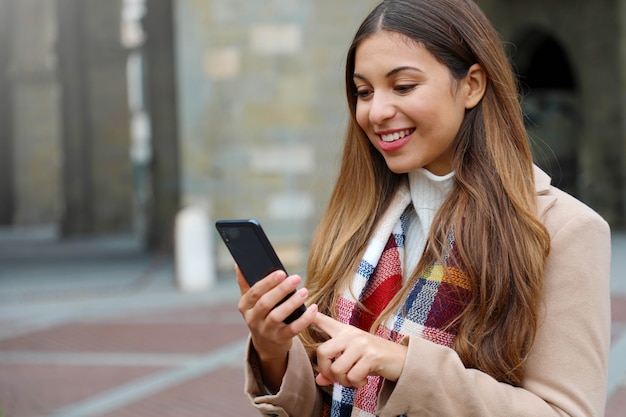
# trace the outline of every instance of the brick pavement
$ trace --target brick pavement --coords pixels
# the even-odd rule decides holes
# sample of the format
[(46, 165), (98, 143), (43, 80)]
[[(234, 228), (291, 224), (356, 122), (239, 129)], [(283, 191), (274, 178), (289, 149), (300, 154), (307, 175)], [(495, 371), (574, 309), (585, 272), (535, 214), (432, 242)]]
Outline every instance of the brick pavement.
[[(223, 305), (204, 306), (154, 307), (127, 312), (107, 313), (104, 317), (84, 319), (77, 315), (66, 323), (30, 333), (0, 340), (0, 403), (8, 417), (73, 416), (164, 416), (243, 417), (256, 415), (242, 392), (243, 379), (241, 362), (242, 350), (233, 349), (234, 353), (205, 373), (194, 377), (193, 373), (176, 378), (176, 372), (208, 358), (221, 348), (238, 343), (242, 346), (248, 332), (230, 300)], [(152, 389), (149, 382), (151, 378), (162, 379), (162, 384)], [(93, 406), (104, 412), (87, 415)], [(126, 395), (124, 390), (138, 394)]]
[[(257, 415), (242, 392), (243, 372), (241, 360), (247, 331), (236, 309), (237, 292), (232, 279), (222, 279), (216, 289), (202, 294), (184, 294), (177, 291), (171, 280), (171, 264), (165, 263), (150, 283), (139, 290), (102, 292), (94, 283), (109, 279), (109, 284), (128, 290), (128, 282), (116, 272), (116, 277), (108, 276), (106, 264), (100, 277), (93, 271), (89, 282), (82, 282), (94, 291), (71, 291), (80, 284), (74, 283), (61, 292), (55, 291), (52, 297), (18, 297), (18, 290), (38, 288), (37, 281), (28, 282), (28, 273), (15, 267), (20, 282), (13, 282), (4, 275), (0, 254), (0, 275), (3, 285), (0, 289), (0, 404), (7, 417), (140, 417), (161, 416), (190, 417), (253, 417)], [(612, 298), (613, 341), (616, 345), (626, 340), (626, 292), (618, 285)], [(626, 417), (626, 382), (622, 374), (607, 405), (606, 417)], [(137, 265), (129, 264), (124, 269), (129, 274), (139, 276), (151, 259), (137, 253)], [(59, 270), (49, 270), (50, 277), (69, 273), (66, 265)], [(39, 271), (42, 265), (32, 265)]]

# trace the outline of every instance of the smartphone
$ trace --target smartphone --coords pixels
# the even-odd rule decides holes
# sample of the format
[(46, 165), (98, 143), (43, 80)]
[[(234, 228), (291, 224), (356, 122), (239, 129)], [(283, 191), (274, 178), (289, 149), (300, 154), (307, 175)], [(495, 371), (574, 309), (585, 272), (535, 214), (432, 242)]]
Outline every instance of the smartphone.
[[(279, 270), (286, 271), (260, 224), (257, 220), (251, 219), (243, 220), (218, 220), (215, 224), (218, 232), (249, 285), (251, 286), (272, 272)], [(285, 323), (291, 323), (302, 315), (306, 309), (304, 304), (299, 307), (284, 320)], [(278, 306), (296, 292), (294, 291), (277, 304)]]

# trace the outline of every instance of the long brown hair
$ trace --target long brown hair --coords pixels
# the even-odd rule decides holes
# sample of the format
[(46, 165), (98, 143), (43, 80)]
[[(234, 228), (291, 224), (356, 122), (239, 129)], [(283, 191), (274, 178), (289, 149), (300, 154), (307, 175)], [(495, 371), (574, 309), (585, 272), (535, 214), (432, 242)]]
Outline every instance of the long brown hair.
[[(535, 336), (545, 262), (549, 249), (549, 235), (537, 217), (532, 158), (522, 116), (515, 77), (498, 35), (480, 9), (470, 0), (386, 0), (379, 4), (362, 23), (348, 52), (346, 66), (346, 93), (351, 114), (347, 130), (339, 175), (328, 206), (313, 239), (309, 256), (306, 284), (321, 311), (334, 315), (334, 307), (341, 288), (345, 287), (353, 275), (375, 225), (404, 175), (391, 172), (382, 157), (371, 144), (355, 120), (356, 92), (353, 77), (356, 50), (362, 40), (381, 30), (399, 33), (422, 45), (449, 69), (455, 79), (462, 79), (473, 64), (480, 63), (487, 76), (486, 90), (480, 104), (467, 111), (455, 141), (453, 164), (455, 184), (451, 193), (438, 212), (429, 235), (425, 252), (409, 282), (379, 317), (377, 324), (395, 312), (422, 271), (436, 259), (440, 258), (447, 235), (454, 229), (459, 253), (471, 283), (471, 296), (463, 312), (455, 324), (458, 333), (453, 346), (466, 366), (482, 370), (500, 381), (520, 386), (524, 377), (524, 363)], [(312, 349), (319, 338), (311, 329), (301, 335), (305, 345)]]

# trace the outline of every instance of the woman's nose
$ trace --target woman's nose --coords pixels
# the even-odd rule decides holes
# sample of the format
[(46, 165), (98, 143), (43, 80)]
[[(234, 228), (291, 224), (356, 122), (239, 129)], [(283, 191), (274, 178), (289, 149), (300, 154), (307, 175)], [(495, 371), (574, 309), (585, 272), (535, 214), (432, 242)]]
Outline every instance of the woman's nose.
[(371, 100), (371, 104), (369, 114), (369, 119), (372, 124), (380, 124), (385, 121), (393, 117), (396, 112), (396, 108), (394, 104), (392, 99), (386, 94), (378, 92), (374, 94)]

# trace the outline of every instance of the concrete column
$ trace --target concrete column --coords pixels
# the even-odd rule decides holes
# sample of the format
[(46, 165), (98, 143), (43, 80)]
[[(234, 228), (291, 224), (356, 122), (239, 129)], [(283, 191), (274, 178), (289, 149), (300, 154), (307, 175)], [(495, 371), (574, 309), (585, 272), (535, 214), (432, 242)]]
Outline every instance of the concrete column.
[(9, 76), (11, 53), (11, 40), (13, 16), (13, 0), (0, 0), (0, 225), (8, 225), (12, 223), (14, 207), (13, 151), (12, 112), (12, 90)]
[(64, 236), (73, 235), (88, 234), (93, 231), (92, 223), (94, 219), (93, 206), (91, 164), (91, 124), (88, 118), (90, 101), (87, 87), (89, 66), (85, 55), (87, 46), (83, 17), (85, 1), (79, 0), (57, 0), (58, 35), (59, 79), (63, 92), (61, 103), (62, 113), (63, 148), (64, 158), (63, 173), (64, 191), (63, 195), (64, 211), (61, 221), (61, 231)]
[(147, 65), (146, 81), (147, 105), (150, 115), (152, 138), (152, 159), (150, 167), (151, 171), (152, 203), (149, 213), (146, 243), (149, 248), (155, 249), (171, 238), (174, 222), (179, 206), (180, 195), (179, 170), (178, 105), (176, 83), (173, 10), (172, 0), (149, 0), (147, 4), (147, 13), (145, 21), (145, 29), (147, 33), (147, 42), (145, 46)]
[(60, 206), (58, 197), (61, 185), (59, 172), (61, 163), (58, 112), (59, 89), (56, 80), (56, 63), (54, 51), (55, 35), (54, 3), (40, 0), (21, 0), (12, 2), (13, 12), (10, 17), (13, 23), (12, 28), (10, 70), (12, 96), (11, 100), (12, 114), (12, 151), (14, 182), (14, 210), (13, 223), (21, 225), (56, 223), (60, 215)]
[(616, 152), (621, 156), (622, 174), (622, 188), (617, 192), (621, 194), (621, 206), (620, 221), (618, 225), (622, 230), (626, 229), (626, 0), (618, 0), (618, 11), (616, 15), (620, 17), (619, 26), (620, 30), (618, 42), (620, 54), (619, 59), (620, 75), (621, 107), (620, 105), (621, 117), (621, 132), (620, 137), (621, 141), (620, 152)]
[(120, 0), (111, 1), (89, 0), (57, 0), (57, 14), (59, 21), (59, 43), (60, 78), (63, 91), (62, 105), (63, 113), (63, 134), (65, 158), (64, 171), (65, 192), (62, 231), (64, 235), (110, 233), (130, 231), (132, 215), (132, 194), (133, 190), (129, 149), (129, 116), (126, 86), (126, 52), (120, 43)]
[(87, 89), (90, 101), (87, 117), (91, 122), (91, 166), (94, 220), (93, 225), (95, 233), (107, 233), (126, 232), (131, 230), (133, 198), (132, 165), (129, 153), (130, 145), (130, 119), (129, 115), (126, 68), (128, 52), (122, 46), (120, 36), (121, 14), (121, 0), (82, 0), (85, 4), (83, 19), (89, 44), (85, 56), (88, 63), (88, 82)]

